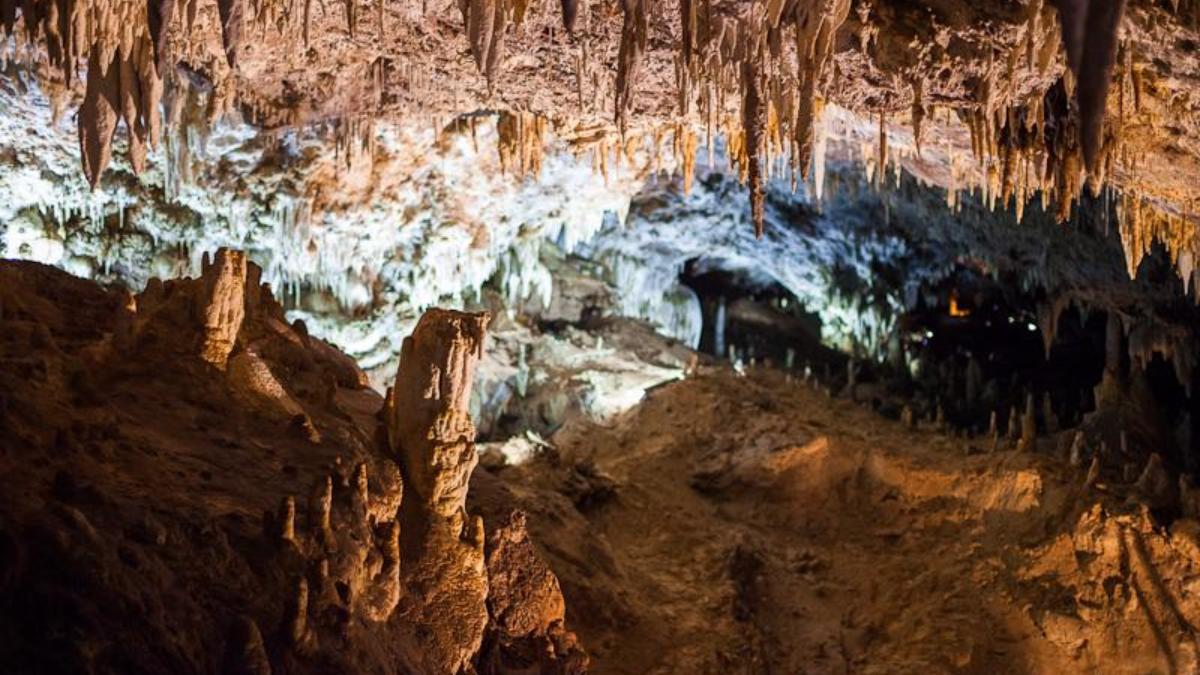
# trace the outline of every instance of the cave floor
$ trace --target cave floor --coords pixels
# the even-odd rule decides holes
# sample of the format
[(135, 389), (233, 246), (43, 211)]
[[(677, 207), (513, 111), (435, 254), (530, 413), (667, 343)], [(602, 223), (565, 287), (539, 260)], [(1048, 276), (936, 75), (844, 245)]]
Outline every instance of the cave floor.
[(990, 438), (962, 439), (923, 428), (911, 430), (850, 401), (831, 398), (774, 370), (752, 369), (742, 378), (727, 368), (703, 367), (696, 376), (652, 391), (644, 402), (608, 426), (573, 422), (553, 436), (558, 451), (497, 474), (530, 515), (532, 529), (564, 586), (569, 621), (589, 647), (596, 673), (670, 673), (1191, 672), (1196, 665), (1197, 558), (1191, 521), (1177, 521), (1171, 535), (1154, 522), (1127, 484), (1084, 485), (1084, 471), (1059, 458), (1061, 437), (1040, 438), (1038, 452), (1017, 453), (1004, 440), (993, 453)]

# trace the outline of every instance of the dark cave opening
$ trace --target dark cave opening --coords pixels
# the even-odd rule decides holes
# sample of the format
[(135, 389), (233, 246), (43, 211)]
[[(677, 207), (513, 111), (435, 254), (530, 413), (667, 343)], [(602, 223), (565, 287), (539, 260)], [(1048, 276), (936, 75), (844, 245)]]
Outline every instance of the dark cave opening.
[(680, 276), (681, 283), (693, 290), (700, 300), (703, 320), (699, 351), (720, 358), (747, 363), (768, 363), (788, 368), (810, 367), (825, 372), (845, 361), (845, 357), (821, 343), (821, 322), (817, 315), (807, 310), (795, 295), (776, 280), (718, 259), (694, 258), (686, 262)]
[(910, 357), (916, 360), (913, 385), (918, 397), (942, 406), (948, 424), (974, 431), (986, 431), (994, 411), (1003, 430), (1013, 409), (1023, 410), (1028, 393), (1039, 399), (1048, 396), (1048, 404), (1038, 401), (1036, 412), (1040, 429), (1074, 425), (1095, 406), (1090, 391), (1101, 379), (1105, 361), (1105, 316), (1069, 307), (1059, 317), (1053, 344), (1047, 355), (1042, 328), (1038, 323), (1037, 298), (1013, 280), (995, 279), (963, 266), (920, 297), (916, 307), (900, 319)]
[[(939, 420), (950, 430), (974, 435), (988, 433), (994, 418), (997, 431), (1004, 436), (1032, 398), (1038, 433), (1051, 433), (1080, 426), (1097, 407), (1096, 390), (1104, 375), (1108, 354), (1108, 314), (1079, 302), (1067, 305), (1059, 311), (1049, 351), (1046, 346), (1048, 300), (1040, 289), (1028, 289), (1015, 277), (993, 275), (964, 263), (933, 286), (921, 289), (912, 308), (898, 318), (893, 338), (879, 359), (857, 359), (847, 368), (850, 357), (821, 343), (821, 321), (777, 280), (721, 259), (694, 258), (686, 262), (679, 279), (700, 298), (703, 320), (699, 351), (713, 356), (747, 364), (775, 365), (798, 371), (806, 369), (832, 393), (851, 396), (896, 419), (907, 405), (918, 419)], [(1123, 336), (1114, 355), (1123, 378), (1133, 375), (1153, 408), (1155, 424), (1130, 445), (1134, 451), (1158, 452), (1175, 465), (1193, 472), (1197, 467), (1193, 427), (1198, 408), (1169, 361), (1155, 354), (1141, 371), (1131, 364)]]
[(1141, 368), (1130, 362), (1125, 335), (1117, 334), (1114, 354), (1108, 354), (1109, 314), (1074, 303), (1064, 308), (1058, 316), (1050, 349), (1045, 350), (1045, 321), (1039, 322), (1039, 307), (1048, 301), (1036, 291), (1023, 290), (1018, 280), (988, 276), (970, 267), (961, 267), (934, 287), (921, 292), (916, 306), (899, 320), (909, 367), (908, 373), (884, 372), (890, 393), (907, 399), (917, 415), (932, 419), (940, 415), (948, 427), (972, 433), (986, 433), (994, 412), (999, 433), (1005, 434), (1015, 415), (1023, 412), (1031, 393), (1039, 434), (1079, 427), (1097, 407), (1096, 394), (1109, 360), (1143, 407), (1141, 429), (1130, 435), (1130, 452), (1159, 453), (1170, 462), (1192, 473), (1197, 468), (1194, 426), (1198, 404), (1180, 381), (1172, 363), (1157, 353)]

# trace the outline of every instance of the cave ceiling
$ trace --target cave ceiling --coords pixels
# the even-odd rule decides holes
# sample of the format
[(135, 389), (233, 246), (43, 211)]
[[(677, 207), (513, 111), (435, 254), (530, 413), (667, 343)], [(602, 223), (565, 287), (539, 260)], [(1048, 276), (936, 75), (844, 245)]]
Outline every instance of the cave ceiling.
[[(666, 166), (691, 183), (698, 150), (724, 138), (727, 161), (749, 187), (751, 220), (762, 233), (765, 185), (772, 175), (814, 182), (819, 198), (826, 162), (853, 161), (879, 184), (901, 169), (950, 193), (973, 191), (994, 208), (1014, 208), (1019, 221), (1026, 202), (1041, 198), (1066, 222), (1083, 191), (1109, 190), (1121, 217), (1121, 234), (1131, 275), (1156, 240), (1165, 244), (1182, 278), (1192, 277), (1200, 243), (1194, 218), (1200, 165), (1200, 36), (1196, 29), (1200, 5), (1189, 0), (1104, 3), (1086, 0), (973, 3), (950, 0), (928, 2), (683, 0), (679, 3), (495, 0), (374, 2), (252, 1), (0, 0), (0, 21), (9, 35), (4, 55), (11, 66), (34, 74), (56, 117), (76, 120), (82, 173), (96, 186), (116, 153), (138, 174), (165, 133), (233, 117), (266, 134), (321, 128), (340, 159), (375, 143), (377, 124), (434, 132), (475, 124), (471, 113), (500, 113), (499, 141), (502, 169), (535, 174), (551, 138), (607, 175), (610, 165), (641, 157), (645, 168)], [(338, 208), (379, 199), (379, 191), (333, 170), (305, 175), (305, 191)]]

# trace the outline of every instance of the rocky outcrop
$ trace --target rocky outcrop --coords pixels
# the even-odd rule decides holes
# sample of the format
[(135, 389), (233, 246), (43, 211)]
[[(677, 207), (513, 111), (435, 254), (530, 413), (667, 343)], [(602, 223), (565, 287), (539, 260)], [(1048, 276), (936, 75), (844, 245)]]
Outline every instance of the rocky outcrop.
[[(338, 672), (471, 673), (492, 653), (481, 653), (485, 634), (507, 634), (490, 614), (484, 522), (465, 513), (466, 485), (475, 462), (474, 430), (466, 410), (474, 364), (481, 354), (487, 317), (432, 309), (413, 332), (387, 408), (344, 355), (308, 335), (302, 323), (288, 324), (258, 270), (238, 252), (220, 250), (199, 278), (152, 282), (137, 296), (100, 287), (33, 263), (0, 263), (0, 624), (0, 661), (16, 672)], [(545, 579), (548, 570), (528, 546), (527, 555), (496, 568), (507, 612), (544, 615), (547, 601), (537, 594), (510, 592), (515, 579)], [(561, 625), (562, 597), (557, 595), (556, 622), (535, 632), (558, 649), (544, 659), (547, 672), (581, 672), (587, 658)], [(397, 442), (371, 434), (381, 417)]]
[(547, 673), (573, 674), (587, 672), (588, 658), (579, 645), (576, 636), (565, 628), (565, 604), (557, 578), (537, 553), (526, 529), (526, 517), (523, 512), (514, 511), (489, 533), (486, 545), (486, 563), (490, 586), (487, 604), (490, 618), (488, 637), (479, 670), (484, 674)]

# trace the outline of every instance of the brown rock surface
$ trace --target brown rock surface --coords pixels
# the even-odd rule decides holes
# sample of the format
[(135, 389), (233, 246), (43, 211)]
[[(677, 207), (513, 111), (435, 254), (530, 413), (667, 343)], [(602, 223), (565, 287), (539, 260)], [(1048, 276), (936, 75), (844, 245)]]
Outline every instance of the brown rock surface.
[[(383, 400), (356, 380), (332, 376), (347, 371), (345, 359), (290, 328), (267, 290), (243, 294), (246, 264), (240, 254), (222, 251), (200, 278), (151, 283), (133, 303), (128, 296), (34, 263), (0, 262), (0, 605), (0, 660), (10, 672), (383, 672), (434, 673), (473, 672), (488, 620), (483, 523), (476, 517), (466, 524), (462, 506), (447, 518), (422, 506), (411, 532), (400, 524), (401, 505), (410, 501), (391, 450), (372, 441)], [(467, 351), (441, 330), (419, 331), (414, 340), (428, 367), (462, 376), (482, 347), (482, 323), (475, 319)], [(466, 393), (447, 385), (445, 398), (428, 401), (425, 431), (407, 426), (418, 439), (459, 442), (474, 452), (469, 419), (448, 437), (436, 421), (464, 409)], [(454, 482), (467, 480), (460, 466), (445, 467)], [(428, 485), (442, 485), (438, 467), (430, 466)], [(232, 353), (225, 372), (210, 366)], [(405, 545), (417, 553), (410, 562), (401, 552)], [(309, 432), (296, 434), (296, 417)]]
[[(1199, 569), (1195, 522), (1180, 518), (1167, 533), (1144, 506), (1140, 486), (1111, 484), (1090, 492), (1082, 487), (1082, 469), (1046, 455), (1012, 450), (967, 455), (963, 448), (972, 442), (882, 419), (863, 406), (820, 394), (774, 370), (752, 368), (741, 378), (728, 369), (702, 366), (695, 377), (654, 390), (643, 404), (607, 427), (576, 421), (553, 437), (558, 452), (474, 476), (470, 499), (492, 523), (514, 507), (526, 511), (533, 542), (561, 582), (569, 622), (589, 648), (594, 673), (816, 673), (1185, 672), (1198, 666), (1193, 630), (1200, 615), (1191, 580)], [(578, 510), (562, 492), (572, 467), (582, 461), (610, 475), (618, 486), (614, 497), (598, 507)]]

